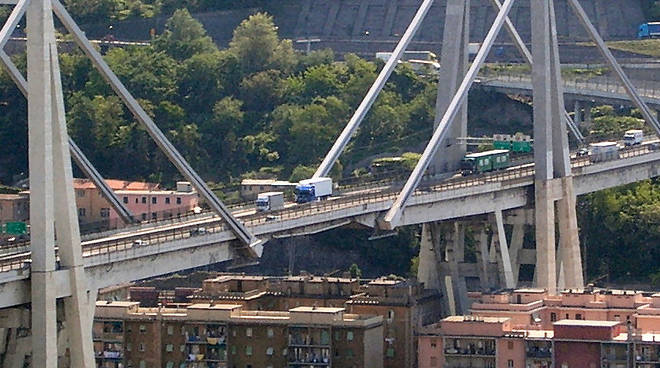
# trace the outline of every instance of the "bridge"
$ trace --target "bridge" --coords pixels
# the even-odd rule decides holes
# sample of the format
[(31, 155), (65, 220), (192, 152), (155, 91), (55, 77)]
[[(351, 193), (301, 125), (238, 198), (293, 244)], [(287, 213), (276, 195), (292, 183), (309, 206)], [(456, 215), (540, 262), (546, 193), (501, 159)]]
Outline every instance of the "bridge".
[[(31, 329), (32, 361), (47, 367), (57, 367), (57, 300), (62, 298), (71, 366), (94, 366), (91, 326), (97, 289), (106, 286), (234, 259), (248, 264), (262, 253), (264, 239), (315, 233), (355, 222), (384, 232), (412, 224), (423, 224), (419, 277), (429, 287), (445, 290), (449, 314), (465, 310), (466, 283), (462, 259), (465, 226), (459, 220), (487, 215), (494, 218), (495, 235), (490, 249), (482, 240), (478, 259), (483, 286), (516, 287), (519, 263), (531, 262), (521, 248), (520, 224), (534, 224), (536, 233), (535, 284), (554, 295), (559, 287), (579, 288), (584, 286), (574, 199), (578, 195), (658, 176), (660, 157), (657, 140), (621, 150), (617, 159), (601, 161), (591, 157), (575, 157), (568, 150), (567, 132), (573, 124), (564, 108), (553, 0), (540, 0), (531, 8), (533, 55), (527, 50), (507, 16), (516, 0), (492, 0), (498, 14), (472, 64), (467, 68), (467, 45), (469, 37), (469, 1), (448, 0), (445, 28), (458, 31), (445, 33), (434, 132), (417, 165), (404, 183), (375, 183), (363, 188), (353, 188), (331, 200), (294, 206), (269, 214), (230, 211), (195, 172), (111, 70), (58, 0), (1, 0), (16, 6), (0, 33), (0, 47), (26, 11), (28, 22), (28, 70), (27, 81), (1, 51), (0, 59), (28, 100), (30, 179), (31, 243), (3, 250), (0, 259), (0, 303), (1, 329)], [(163, 152), (209, 205), (215, 216), (185, 218), (179, 223), (156, 223), (146, 228), (129, 228), (121, 232), (82, 242), (76, 216), (70, 159), (79, 153), (67, 135), (53, 21), (53, 12)], [(425, 175), (429, 172), (454, 173), (466, 147), (453, 143), (457, 137), (466, 137), (467, 113), (466, 97), (497, 36), (504, 26), (534, 71), (531, 84), (534, 100), (534, 132), (535, 148), (533, 164), (518, 165), (505, 170), (468, 177), (456, 176), (443, 180)], [(370, 90), (313, 176), (327, 176), (378, 95), (433, 4), (433, 0), (424, 0)], [(577, 0), (567, 1), (614, 71), (629, 98), (660, 137), (660, 125), (646, 102), (615, 60)], [(443, 240), (438, 221), (456, 221)], [(515, 221), (510, 248), (504, 227), (507, 221)], [(31, 324), (26, 327), (20, 315), (30, 304)], [(90, 164), (82, 162), (99, 185), (105, 185)], [(25, 352), (10, 364), (23, 367)], [(9, 338), (27, 339), (13, 332)], [(560, 239), (554, 239), (558, 225)], [(104, 193), (112, 201), (114, 193)], [(206, 232), (194, 231), (203, 226)]]
[[(577, 103), (576, 107), (580, 109), (585, 106), (583, 111), (587, 114), (588, 107), (594, 104), (634, 106), (621, 82), (615, 78), (605, 77), (594, 77), (586, 79), (563, 78), (564, 97), (566, 101), (572, 101)], [(475, 83), (483, 89), (513, 95), (532, 96), (533, 92), (531, 76), (523, 74), (496, 73), (482, 73)], [(660, 110), (660, 82), (652, 81), (631, 81), (635, 86), (639, 94), (646, 104), (656, 110)]]

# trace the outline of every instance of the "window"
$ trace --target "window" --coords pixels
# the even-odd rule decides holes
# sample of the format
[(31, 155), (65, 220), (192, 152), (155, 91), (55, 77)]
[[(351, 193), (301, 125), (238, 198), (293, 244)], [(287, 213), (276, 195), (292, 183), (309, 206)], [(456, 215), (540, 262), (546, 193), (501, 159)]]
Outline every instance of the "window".
[(152, 197), (151, 200), (152, 204), (157, 204), (157, 197)]
[(437, 343), (436, 340), (432, 340), (430, 344), (430, 345), (432, 348), (436, 348), (437, 347)]
[(139, 200), (136, 196), (135, 201), (136, 204), (139, 203)]
[(353, 353), (352, 349), (348, 349), (347, 352), (346, 356), (349, 358), (352, 358), (353, 357)]
[(139, 363), (139, 368), (146, 368), (146, 362), (143, 360), (142, 359)]
[(438, 361), (437, 357), (430, 357), (430, 366), (433, 367), (437, 367), (438, 365)]
[(514, 361), (510, 359), (507, 362), (507, 367), (509, 368), (513, 368), (514, 366)]
[(386, 349), (386, 355), (388, 358), (392, 358), (396, 355), (395, 354), (394, 348), (390, 347)]
[(145, 204), (147, 203), (147, 197), (142, 197), (141, 200), (142, 203)]
[(173, 352), (173, 345), (171, 344), (167, 344), (166, 347), (166, 351), (169, 352)]
[(347, 334), (347, 341), (352, 341), (354, 337), (354, 335), (352, 331), (348, 331)]
[(145, 351), (145, 347), (143, 343), (140, 343), (138, 349), (140, 352), (144, 352)]
[(339, 351), (338, 349), (334, 351), (334, 355), (335, 357), (339, 357), (340, 355)]
[(236, 347), (237, 346), (233, 345), (231, 347), (231, 353), (232, 355), (236, 355)]
[(174, 331), (174, 330), (173, 326), (169, 325), (171, 326), (167, 326), (167, 334), (169, 335), (173, 335)]
[(77, 191), (77, 196), (80, 197), (84, 197), (85, 195), (85, 191), (83, 190), (77, 190), (76, 193)]
[(104, 218), (106, 218), (110, 216), (110, 209), (108, 208), (101, 208), (100, 211), (100, 216)]
[(246, 356), (252, 356), (252, 346), (248, 346), (250, 345), (246, 346), (245, 352)]
[(556, 322), (557, 320), (557, 314), (553, 312), (553, 313), (550, 314), (550, 318), (551, 322)]
[(272, 328), (268, 328), (267, 331), (267, 337), (272, 338), (274, 336), (274, 332)]
[(157, 214), (156, 212), (152, 212), (152, 217), (151, 215), (152, 220), (156, 220), (157, 218)]
[(180, 349), (179, 347), (180, 352), (184, 352), (185, 350), (185, 345), (180, 345)]
[(142, 213), (141, 216), (141, 217), (144, 222), (147, 218), (147, 214), (146, 213)]
[(566, 312), (565, 319), (570, 319), (568, 312), (567, 314)]
[(181, 198), (179, 197), (177, 197), (176, 200), (176, 204), (181, 204), (182, 202)]
[(616, 321), (620, 321), (621, 319), (620, 315), (614, 315), (614, 320)]
[(339, 331), (335, 331), (334, 336), (335, 334), (335, 339), (336, 341), (340, 341), (341, 339), (341, 332)]
[(78, 216), (81, 217), (85, 217), (86, 215), (86, 209), (84, 208), (78, 208)]
[(582, 315), (578, 313), (576, 315), (576, 320), (582, 320)]
[(165, 199), (165, 204), (170, 204), (170, 199), (171, 198), (167, 197)]
[(123, 199), (123, 203), (127, 204), (129, 200), (127, 196), (124, 196)]
[(126, 351), (129, 351), (130, 353), (132, 346), (131, 348), (131, 344), (129, 343), (127, 343), (126, 346)]
[(507, 344), (507, 346), (509, 350), (513, 350), (514, 346), (513, 342), (512, 341), (508, 341)]
[(166, 368), (174, 368), (174, 362), (170, 361), (168, 361), (166, 365)]
[(140, 333), (146, 333), (146, 326), (144, 325), (140, 325), (139, 328)]
[(283, 357), (284, 356), (287, 356), (288, 354), (288, 349), (286, 348), (284, 348), (282, 352)]
[(268, 347), (266, 350), (266, 355), (270, 356), (274, 355), (273, 354), (274, 349), (272, 347)]
[(252, 328), (246, 328), (246, 336), (248, 337), (252, 337)]
[(388, 313), (387, 320), (390, 324), (393, 321), (394, 317), (394, 312), (393, 310), (389, 310)]

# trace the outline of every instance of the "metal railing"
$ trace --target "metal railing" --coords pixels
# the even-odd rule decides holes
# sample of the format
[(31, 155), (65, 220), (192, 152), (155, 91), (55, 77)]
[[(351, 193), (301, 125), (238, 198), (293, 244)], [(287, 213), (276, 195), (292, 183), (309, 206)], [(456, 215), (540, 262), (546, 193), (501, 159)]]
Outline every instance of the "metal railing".
[[(574, 90), (593, 91), (603, 92), (622, 95), (627, 95), (625, 88), (619, 80), (615, 78), (598, 76), (592, 77), (564, 77), (563, 80), (565, 90), (574, 89)], [(506, 72), (499, 71), (495, 72), (482, 71), (479, 75), (485, 85), (490, 81), (494, 81), (514, 83), (522, 83), (531, 87), (531, 75), (522, 73)], [(632, 82), (641, 96), (649, 98), (660, 99), (660, 82), (645, 80), (633, 80)]]
[[(315, 216), (314, 222), (321, 222), (338, 219), (332, 214), (339, 210), (350, 210), (360, 206), (363, 211), (368, 211), (370, 205), (379, 204), (396, 198), (399, 191), (392, 187), (383, 190), (351, 195), (331, 200), (307, 203), (276, 211), (250, 214), (241, 218), (246, 226), (253, 227), (267, 223), (275, 224), (304, 217)], [(123, 251), (135, 252), (146, 247), (160, 253), (162, 244), (178, 240), (224, 232), (230, 229), (219, 219), (203, 224), (193, 224), (141, 234), (90, 244), (83, 244), (83, 255), (86, 257)], [(449, 191), (491, 184), (499, 184), (499, 188), (515, 186), (533, 180), (534, 167), (530, 165), (511, 169), (463, 177), (458, 177), (434, 184), (429, 184), (416, 190), (414, 195), (424, 201), (431, 201), (438, 199)], [(24, 252), (6, 255), (0, 262), (0, 272), (30, 268), (30, 257), (28, 246)], [(654, 152), (649, 145), (626, 147), (619, 151), (619, 159), (639, 156)], [(591, 165), (590, 156), (572, 158), (572, 168), (575, 169)], [(370, 208), (375, 211), (380, 209)]]

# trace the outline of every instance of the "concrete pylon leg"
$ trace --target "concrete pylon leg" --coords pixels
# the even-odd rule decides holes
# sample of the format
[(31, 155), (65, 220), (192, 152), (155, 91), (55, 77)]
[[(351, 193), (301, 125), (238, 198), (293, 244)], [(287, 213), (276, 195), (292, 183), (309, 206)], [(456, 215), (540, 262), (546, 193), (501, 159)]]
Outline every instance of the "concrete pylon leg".
[[(466, 73), (468, 65), (469, 24), (470, 14), (470, 0), (448, 0), (447, 4), (441, 56), (441, 65), (439, 74), (434, 129), (438, 126), (460, 84)], [(438, 173), (456, 170), (466, 150), (466, 146), (458, 144), (457, 137), (467, 137), (467, 102), (465, 102), (456, 116), (443, 144), (443, 149), (438, 152), (430, 166), (430, 172)]]
[(572, 176), (562, 178), (562, 186), (563, 190), (562, 197), (558, 202), (559, 225), (560, 239), (560, 254), (564, 277), (564, 287), (573, 289), (584, 287), (584, 283), (577, 222), (575, 203), (576, 199), (573, 190)]
[(519, 278), (520, 265), (519, 254), (522, 249), (524, 240), (525, 224), (513, 224), (512, 236), (511, 237), (510, 254), (512, 267), (513, 279), (517, 285)]
[(585, 103), (584, 106), (584, 124), (587, 124), (585, 125), (590, 126), (593, 122), (592, 114), (591, 109), (593, 108), (593, 104), (589, 103)]
[(582, 123), (582, 105), (580, 101), (576, 100), (574, 103), (574, 115), (573, 119), (576, 125), (580, 126)]
[(502, 214), (501, 210), (496, 210), (495, 214), (497, 233), (497, 237), (499, 245), (499, 249), (501, 256), (502, 271), (504, 278), (504, 284), (506, 288), (511, 289), (515, 288), (516, 284), (513, 275), (511, 262), (506, 235), (504, 227)]
[(454, 308), (456, 314), (461, 314), (466, 313), (469, 308), (467, 296), (467, 288), (465, 278), (459, 273), (459, 263), (464, 262), (465, 226), (456, 221), (451, 228), (447, 229), (451, 236), (445, 236), (445, 243), (446, 259), (449, 265), (451, 277), (451, 285), (448, 284), (447, 287), (451, 286), (452, 290)]
[(486, 290), (490, 287), (489, 272), (488, 268), (489, 264), (488, 259), (488, 236), (486, 232), (485, 227), (482, 226), (480, 229), (478, 241), (479, 246), (479, 250), (477, 253), (477, 261), (479, 265), (480, 271), (480, 285), (482, 290)]
[(50, 45), (55, 41), (51, 5), (49, 0), (32, 0), (27, 8), (27, 24), (28, 34), (27, 39), (28, 89), (29, 93), (28, 108), (30, 195), (32, 265), (30, 274), (32, 315), (31, 325), (32, 335), (32, 358), (40, 367), (53, 368), (57, 366), (56, 295), (54, 274), (55, 268), (54, 237), (54, 200), (53, 185), (52, 118)]
[(425, 284), (426, 288), (440, 290), (441, 288), (438, 269), (439, 260), (436, 255), (436, 245), (434, 235), (434, 223), (424, 223), (422, 226), (422, 230), (420, 248), (420, 252), (418, 258), (418, 272), (417, 276), (419, 281)]

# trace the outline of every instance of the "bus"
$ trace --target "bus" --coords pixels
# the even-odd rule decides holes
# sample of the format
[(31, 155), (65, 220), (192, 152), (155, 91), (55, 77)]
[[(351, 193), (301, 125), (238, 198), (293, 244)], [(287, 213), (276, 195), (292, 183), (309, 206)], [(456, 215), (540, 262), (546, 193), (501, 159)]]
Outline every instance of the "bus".
[(510, 166), (509, 150), (496, 149), (483, 152), (473, 153), (466, 154), (461, 161), (461, 174), (464, 176), (494, 171), (504, 169)]

